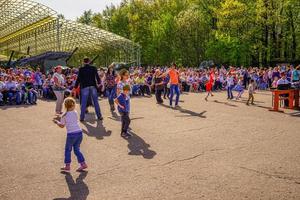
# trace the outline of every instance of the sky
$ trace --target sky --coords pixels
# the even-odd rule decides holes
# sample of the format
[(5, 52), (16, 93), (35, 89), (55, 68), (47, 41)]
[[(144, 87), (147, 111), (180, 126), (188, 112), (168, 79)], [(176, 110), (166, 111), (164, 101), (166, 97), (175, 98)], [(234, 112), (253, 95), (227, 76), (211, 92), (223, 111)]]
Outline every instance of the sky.
[(116, 5), (120, 4), (121, 0), (33, 0), (35, 1), (43, 4), (53, 9), (59, 14), (63, 14), (67, 20), (68, 19), (74, 20), (78, 17), (83, 14), (84, 11), (90, 9), (94, 12), (99, 12), (105, 9), (106, 6), (112, 4)]

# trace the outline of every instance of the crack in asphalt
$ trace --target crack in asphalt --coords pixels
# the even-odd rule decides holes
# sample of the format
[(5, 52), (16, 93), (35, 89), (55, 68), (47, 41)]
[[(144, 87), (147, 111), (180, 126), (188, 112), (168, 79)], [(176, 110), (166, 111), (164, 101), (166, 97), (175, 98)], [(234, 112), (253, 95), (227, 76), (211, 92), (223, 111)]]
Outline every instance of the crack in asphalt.
[(271, 178), (275, 178), (285, 180), (291, 181), (295, 183), (296, 184), (300, 184), (300, 178), (294, 177), (290, 177), (281, 175), (271, 174), (261, 171), (257, 170), (244, 167), (239, 167), (239, 168), (255, 173), (259, 175), (267, 176), (267, 177)]
[(172, 132), (172, 134), (183, 133), (194, 131), (197, 131), (209, 128), (213, 127), (211, 126), (207, 126), (209, 127), (204, 127), (192, 129), (188, 129), (186, 130), (176, 131)]
[(207, 154), (205, 153), (210, 152), (221, 151), (225, 149), (213, 149), (211, 150), (197, 154), (191, 157), (189, 157), (182, 159), (178, 160), (176, 159), (172, 160), (161, 165), (159, 166), (166, 166), (176, 162), (183, 162), (192, 160), (197, 158), (201, 156)]
[(98, 173), (94, 176), (96, 177), (92, 179), (89, 179), (90, 182), (92, 182), (97, 179), (99, 179), (95, 176), (100, 176), (108, 174), (116, 170), (120, 169), (120, 163), (117, 164), (113, 166), (109, 168), (111, 168), (111, 169), (104, 171), (100, 173)]

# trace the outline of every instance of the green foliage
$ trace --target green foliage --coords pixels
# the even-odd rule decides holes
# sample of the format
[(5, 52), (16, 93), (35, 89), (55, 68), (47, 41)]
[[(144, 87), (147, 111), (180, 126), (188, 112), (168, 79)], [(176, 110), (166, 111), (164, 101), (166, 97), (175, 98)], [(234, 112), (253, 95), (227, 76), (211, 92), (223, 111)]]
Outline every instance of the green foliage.
[(206, 52), (207, 57), (215, 60), (215, 62), (224, 64), (240, 66), (241, 65), (248, 65), (250, 64), (248, 59), (249, 47), (247, 43), (243, 43), (240, 39), (241, 38), (220, 34), (216, 34), (215, 36), (215, 40), (209, 42), (207, 51)]
[(93, 14), (91, 10), (87, 10), (89, 11), (84, 11), (83, 15), (76, 20), (79, 22), (87, 25), (91, 25), (93, 22)]
[(295, 62), (299, 60), (300, 44), (300, 0), (124, 0), (118, 7), (112, 5), (108, 7), (101, 13), (94, 13), (86, 10), (78, 20), (79, 22), (91, 25), (113, 32), (139, 43), (142, 47), (142, 60), (144, 64), (154, 64), (165, 65), (177, 60), (181, 65), (197, 66), (204, 60), (213, 60), (219, 64), (244, 65), (259, 65), (264, 66), (281, 62)]

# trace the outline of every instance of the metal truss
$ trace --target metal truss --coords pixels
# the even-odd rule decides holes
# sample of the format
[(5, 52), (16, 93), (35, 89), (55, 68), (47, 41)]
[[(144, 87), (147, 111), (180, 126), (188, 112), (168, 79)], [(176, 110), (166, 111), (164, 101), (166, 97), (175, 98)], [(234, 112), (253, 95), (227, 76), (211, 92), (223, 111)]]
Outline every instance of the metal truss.
[(129, 63), (134, 63), (140, 66), (140, 46), (125, 38), (101, 29), (72, 21), (59, 18), (55, 11), (39, 3), (29, 0), (0, 0), (0, 51), (4, 52), (13, 51), (26, 55), (30, 48), (30, 55), (37, 55), (49, 51), (61, 51), (70, 52), (77, 47), (81, 50), (93, 53), (103, 50), (111, 50), (115, 52), (119, 55), (122, 54), (122, 61)]

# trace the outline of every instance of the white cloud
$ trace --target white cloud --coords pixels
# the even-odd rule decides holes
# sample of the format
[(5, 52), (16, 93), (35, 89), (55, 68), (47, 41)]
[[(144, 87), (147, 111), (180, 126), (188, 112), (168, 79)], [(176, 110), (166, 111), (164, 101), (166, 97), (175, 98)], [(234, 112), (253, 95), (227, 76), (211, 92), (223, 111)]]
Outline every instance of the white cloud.
[(105, 9), (107, 5), (111, 5), (112, 4), (116, 5), (120, 4), (121, 0), (33, 0), (35, 1), (43, 4), (53, 9), (59, 13), (59, 14), (63, 14), (66, 18), (66, 19), (70, 19), (74, 20), (81, 15), (85, 10), (89, 10), (90, 9), (95, 12), (99, 12)]

